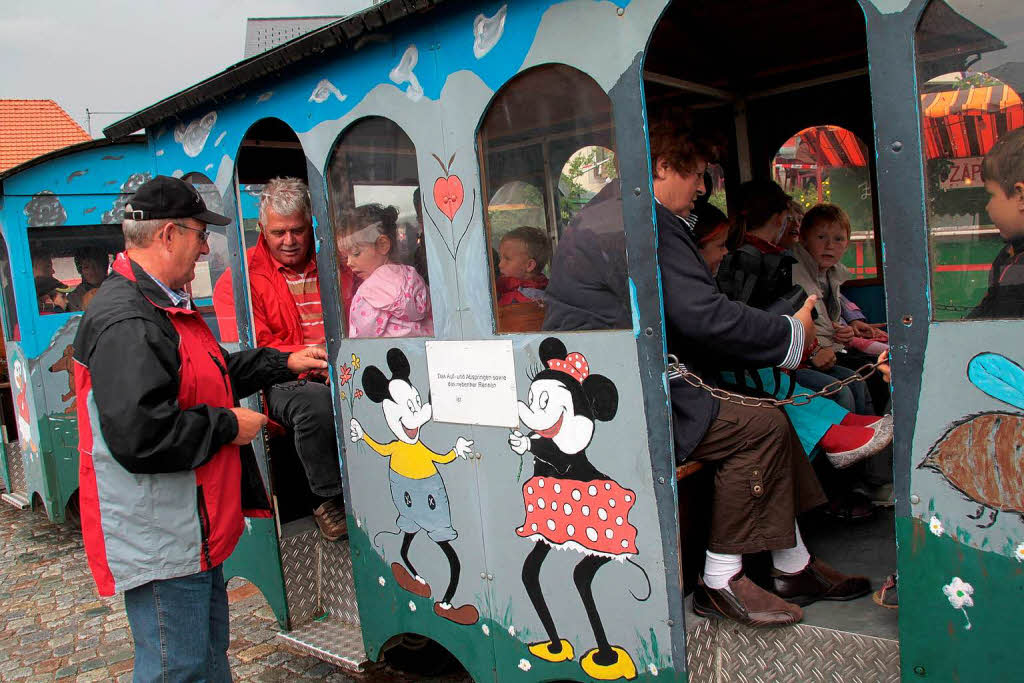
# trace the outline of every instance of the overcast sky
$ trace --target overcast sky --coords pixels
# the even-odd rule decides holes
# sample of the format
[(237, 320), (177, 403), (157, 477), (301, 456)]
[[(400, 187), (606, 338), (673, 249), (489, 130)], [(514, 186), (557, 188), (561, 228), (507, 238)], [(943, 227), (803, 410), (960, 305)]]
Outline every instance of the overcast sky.
[[(135, 112), (243, 59), (246, 17), (347, 15), (370, 6), (371, 0), (87, 0), (2, 0), (3, 15), (0, 19), (0, 99), (53, 99), (87, 130), (86, 108), (94, 112)], [(92, 135), (99, 137), (105, 127), (125, 114), (99, 114), (92, 116)]]

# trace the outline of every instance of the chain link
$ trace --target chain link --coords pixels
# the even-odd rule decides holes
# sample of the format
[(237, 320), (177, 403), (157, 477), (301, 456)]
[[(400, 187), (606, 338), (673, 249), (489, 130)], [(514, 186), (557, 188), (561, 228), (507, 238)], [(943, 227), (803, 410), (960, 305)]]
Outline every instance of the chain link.
[(806, 405), (815, 398), (831, 396), (850, 384), (864, 381), (874, 374), (881, 363), (877, 362), (865, 364), (849, 377), (829, 383), (817, 392), (795, 394), (786, 399), (758, 398), (732, 392), (706, 384), (700, 377), (690, 371), (672, 354), (668, 354), (668, 378), (670, 382), (681, 379), (696, 388), (703, 389), (719, 400), (750, 407), (776, 408), (788, 405), (799, 406)]

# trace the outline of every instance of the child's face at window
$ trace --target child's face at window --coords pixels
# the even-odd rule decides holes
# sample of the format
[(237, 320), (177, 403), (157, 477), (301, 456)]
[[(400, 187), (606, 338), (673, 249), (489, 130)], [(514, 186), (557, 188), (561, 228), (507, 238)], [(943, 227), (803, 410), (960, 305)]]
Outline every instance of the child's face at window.
[(352, 244), (347, 253), (347, 264), (357, 277), (365, 279), (378, 268), (388, 262), (391, 247), (390, 240), (384, 235), (378, 237), (376, 241), (368, 244), (364, 243)]
[(834, 223), (820, 223), (811, 228), (801, 239), (801, 243), (818, 264), (820, 270), (825, 270), (839, 262), (849, 243), (849, 238), (844, 228), (840, 224)]
[(728, 237), (728, 224), (721, 224), (716, 230), (700, 247), (699, 249), (712, 274), (716, 274), (723, 259), (728, 252), (726, 244)]
[(989, 180), (985, 182), (985, 188), (989, 195), (989, 200), (985, 208), (990, 218), (1004, 240), (1009, 240), (1024, 235), (1024, 183), (1016, 183), (1012, 196), (1007, 196), (1002, 188), (997, 182)]
[(499, 246), (499, 272), (503, 276), (521, 279), (528, 279), (536, 276), (536, 261), (530, 257), (526, 244), (520, 239), (503, 239)]

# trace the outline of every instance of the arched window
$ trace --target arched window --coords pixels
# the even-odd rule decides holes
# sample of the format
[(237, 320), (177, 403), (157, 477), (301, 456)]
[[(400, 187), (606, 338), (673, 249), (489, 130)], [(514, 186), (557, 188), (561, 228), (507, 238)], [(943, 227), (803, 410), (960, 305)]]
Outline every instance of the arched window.
[(1024, 215), (1014, 208), (1019, 192), (1014, 184), (1024, 182), (1024, 167), (1004, 162), (1009, 156), (1024, 154), (1024, 134), (1013, 135), (993, 154), (994, 145), (1024, 124), (1024, 104), (1019, 93), (1024, 86), (1017, 67), (1024, 44), (1024, 21), (1017, 0), (948, 0), (930, 3), (924, 12), (916, 33), (917, 63), (923, 142), (934, 317), (937, 321), (969, 318), (1024, 318)]
[(479, 143), (486, 207), (488, 244), (493, 262), (497, 333), (551, 330), (617, 329), (632, 327), (627, 281), (625, 245), (611, 100), (593, 79), (572, 67), (554, 64), (533, 68), (510, 81), (495, 97), (480, 124)]
[(358, 120), (341, 134), (331, 155), (328, 167), (328, 199), (337, 257), (340, 285), (347, 323), (346, 334), (351, 337), (412, 337), (433, 336), (433, 320), (429, 294), (422, 194), (418, 177), (416, 150), (411, 140), (397, 124), (381, 116)]
[(819, 125), (803, 129), (787, 140), (772, 159), (771, 175), (793, 198), (798, 208), (790, 218), (782, 239), (785, 246), (792, 247), (799, 240), (799, 216), (817, 204), (829, 203), (841, 207), (850, 218), (851, 228), (850, 242), (841, 262), (848, 267), (854, 279), (876, 278), (880, 274), (875, 217), (871, 192), (871, 179), (868, 148), (853, 132), (835, 125)]

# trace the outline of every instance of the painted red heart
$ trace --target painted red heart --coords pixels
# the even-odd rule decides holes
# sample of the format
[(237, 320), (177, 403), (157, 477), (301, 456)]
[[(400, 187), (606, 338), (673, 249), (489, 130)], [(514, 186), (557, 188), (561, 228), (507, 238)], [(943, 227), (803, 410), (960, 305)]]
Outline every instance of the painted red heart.
[(433, 188), (433, 193), (436, 205), (452, 221), (462, 205), (464, 198), (463, 184), (458, 176), (451, 175), (446, 177), (440, 177), (436, 179)]

